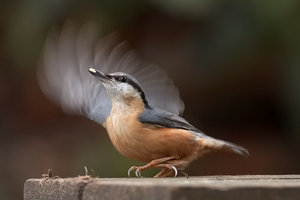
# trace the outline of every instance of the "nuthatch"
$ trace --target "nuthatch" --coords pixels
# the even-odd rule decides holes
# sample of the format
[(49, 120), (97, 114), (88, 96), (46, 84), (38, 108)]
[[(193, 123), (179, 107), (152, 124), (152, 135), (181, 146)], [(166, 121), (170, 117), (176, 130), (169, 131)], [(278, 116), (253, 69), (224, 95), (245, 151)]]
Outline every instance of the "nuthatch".
[[(177, 176), (178, 170), (182, 171), (194, 160), (206, 153), (217, 150), (226, 150), (246, 156), (250, 153), (246, 149), (235, 144), (207, 136), (178, 115), (183, 109), (183, 105), (176, 87), (163, 71), (156, 67), (150, 66), (140, 68), (141, 63), (133, 53), (125, 50), (124, 43), (117, 44), (114, 35), (100, 41), (94, 53), (93, 46), (96, 41), (95, 32), (92, 25), (88, 24), (79, 31), (72, 23), (67, 22), (60, 35), (50, 35), (47, 41), (42, 62), (42, 67), (39, 73), (39, 79), (42, 90), (51, 98), (60, 103), (64, 110), (82, 114), (105, 127), (114, 146), (121, 154), (135, 160), (147, 163), (143, 166), (133, 166), (128, 171), (128, 176), (134, 170), (137, 177), (141, 177), (141, 171), (151, 168), (159, 168), (163, 169), (154, 177)], [(104, 66), (97, 69), (94, 67), (86, 68), (90, 65), (97, 66)], [(111, 73), (108, 71), (125, 71), (129, 73), (117, 72)], [(140, 78), (141, 83), (136, 79)]]

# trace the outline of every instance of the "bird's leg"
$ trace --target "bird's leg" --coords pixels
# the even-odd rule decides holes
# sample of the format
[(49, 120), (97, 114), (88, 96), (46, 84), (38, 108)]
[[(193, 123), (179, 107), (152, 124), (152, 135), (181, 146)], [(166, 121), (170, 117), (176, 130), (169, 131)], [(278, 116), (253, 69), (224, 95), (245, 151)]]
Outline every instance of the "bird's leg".
[[(172, 170), (171, 172), (169, 167), (167, 168), (162, 169), (159, 173), (154, 176), (155, 178), (162, 177), (175, 177), (173, 176), (177, 177), (175, 175), (176, 171), (172, 168)], [(177, 170), (179, 174), (180, 173), (183, 175), (187, 178), (189, 177), (187, 173), (183, 171), (179, 170)], [(171, 166), (173, 166), (172, 164)]]
[(154, 176), (156, 178), (163, 177), (167, 177), (165, 176), (169, 173), (169, 169), (167, 168), (163, 168), (165, 169), (162, 169), (159, 173)]
[[(176, 167), (171, 164), (159, 164), (155, 167), (159, 168), (163, 168), (163, 170), (159, 172), (159, 173), (154, 176), (155, 177), (167, 177), (172, 176), (176, 177), (178, 173), (178, 171)], [(173, 171), (170, 171), (171, 170)]]
[[(168, 156), (170, 157), (166, 157), (158, 159), (153, 160), (147, 164), (143, 166), (131, 166), (133, 167), (129, 168), (128, 172), (128, 176), (130, 177), (131, 171), (135, 171), (135, 175), (138, 177), (142, 177), (141, 174), (141, 172), (147, 169), (151, 168), (156, 167), (160, 164), (168, 161), (176, 159), (176, 157), (174, 157)], [(176, 170), (177, 172), (177, 169)]]
[[(172, 177), (172, 176), (174, 177), (176, 173), (176, 168), (174, 165), (170, 164), (160, 164), (155, 167), (162, 168), (163, 168), (159, 173), (154, 176), (155, 178), (164, 177)], [(189, 177), (188, 173), (185, 172), (181, 170), (177, 170), (177, 172), (182, 174), (183, 175), (187, 178), (189, 178)], [(175, 167), (175, 169), (173, 168)], [(173, 171), (170, 171), (171, 170)]]

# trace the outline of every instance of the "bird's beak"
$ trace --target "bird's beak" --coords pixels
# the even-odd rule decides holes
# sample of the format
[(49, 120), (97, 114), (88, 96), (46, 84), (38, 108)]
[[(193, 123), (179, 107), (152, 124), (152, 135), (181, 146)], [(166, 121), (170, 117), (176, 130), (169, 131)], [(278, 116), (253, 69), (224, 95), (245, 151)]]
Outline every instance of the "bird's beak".
[(93, 75), (98, 79), (103, 82), (108, 83), (109, 83), (113, 80), (111, 78), (102, 72), (91, 67), (89, 68), (89, 72)]

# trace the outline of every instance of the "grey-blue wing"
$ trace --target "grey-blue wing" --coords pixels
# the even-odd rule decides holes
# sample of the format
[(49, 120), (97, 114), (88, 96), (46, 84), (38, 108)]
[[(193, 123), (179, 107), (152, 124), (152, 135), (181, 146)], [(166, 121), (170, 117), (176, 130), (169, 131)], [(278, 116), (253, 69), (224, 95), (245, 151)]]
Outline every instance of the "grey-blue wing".
[(79, 114), (83, 115), (99, 123), (104, 126), (106, 120), (111, 110), (111, 102), (103, 85), (88, 72), (88, 68), (92, 66), (105, 73), (118, 72), (124, 72), (132, 75), (140, 82), (147, 97), (149, 104), (154, 107), (163, 108), (172, 113), (178, 114), (183, 112), (184, 105), (180, 97), (178, 89), (168, 77), (164, 71), (153, 65), (145, 65), (132, 50), (128, 50), (126, 43), (120, 42), (116, 34), (112, 34), (99, 40), (99, 35), (96, 25), (92, 23), (87, 23), (83, 27), (79, 27), (73, 22), (67, 21), (64, 26), (61, 32), (54, 30), (48, 35), (41, 61), (38, 74), (39, 83), (43, 92), (54, 101), (60, 104), (65, 112)]
[(202, 137), (206, 136), (206, 135), (186, 121), (185, 119), (179, 116), (169, 112), (159, 109), (155, 108), (153, 109), (145, 109), (143, 113), (140, 114), (138, 118), (141, 123), (150, 124), (158, 127), (175, 128), (188, 130), (192, 132), (196, 135), (200, 137)]

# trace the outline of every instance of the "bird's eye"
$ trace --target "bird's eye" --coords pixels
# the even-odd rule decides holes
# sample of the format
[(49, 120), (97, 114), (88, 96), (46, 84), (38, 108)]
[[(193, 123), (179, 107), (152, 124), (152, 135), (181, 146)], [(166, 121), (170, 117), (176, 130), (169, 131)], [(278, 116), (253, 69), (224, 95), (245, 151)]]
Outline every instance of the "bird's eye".
[(126, 76), (121, 76), (117, 79), (122, 82), (126, 82), (127, 78)]

